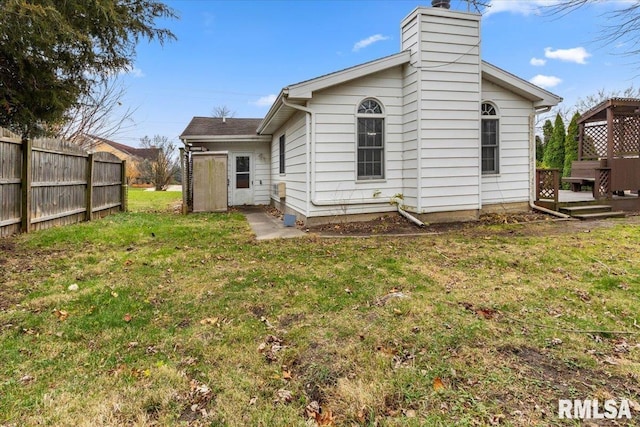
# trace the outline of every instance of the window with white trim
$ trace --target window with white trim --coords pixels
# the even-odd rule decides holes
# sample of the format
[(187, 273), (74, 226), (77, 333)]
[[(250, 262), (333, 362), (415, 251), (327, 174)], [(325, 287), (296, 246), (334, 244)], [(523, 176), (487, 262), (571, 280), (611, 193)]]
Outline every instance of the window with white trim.
[(279, 173), (281, 174), (285, 174), (285, 135), (283, 134), (279, 139)]
[(493, 104), (489, 103), (482, 103), (481, 108), (481, 148), (482, 154), (481, 165), (483, 174), (499, 174), (499, 119), (497, 110)]
[(357, 110), (357, 180), (378, 179), (384, 179), (384, 115), (382, 107), (380, 103), (373, 99), (365, 99), (359, 106)]

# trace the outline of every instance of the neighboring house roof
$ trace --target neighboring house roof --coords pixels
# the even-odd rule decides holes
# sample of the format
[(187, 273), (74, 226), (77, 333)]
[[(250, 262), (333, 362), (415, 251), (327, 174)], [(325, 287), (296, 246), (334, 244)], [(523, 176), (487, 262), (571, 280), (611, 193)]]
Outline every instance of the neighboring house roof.
[(259, 118), (228, 118), (198, 117), (194, 117), (180, 136), (181, 139), (193, 139), (189, 137), (209, 137), (232, 136), (257, 136), (257, 129), (263, 119)]
[(93, 135), (85, 135), (86, 144), (93, 146), (99, 143), (102, 143), (108, 145), (121, 152), (125, 155), (137, 157), (152, 161), (157, 159), (159, 151), (159, 148), (141, 148), (133, 147)]
[[(343, 83), (394, 67), (408, 63), (410, 59), (410, 51), (404, 51), (399, 53), (298, 83), (283, 88), (258, 128), (258, 133), (263, 134), (271, 133), (281, 126), (297, 109), (295, 105), (302, 107), (307, 99), (311, 99), (313, 92)], [(535, 108), (544, 108), (554, 106), (561, 102), (562, 98), (485, 61), (482, 61), (481, 70), (483, 78), (508, 89), (521, 96), (533, 102)]]

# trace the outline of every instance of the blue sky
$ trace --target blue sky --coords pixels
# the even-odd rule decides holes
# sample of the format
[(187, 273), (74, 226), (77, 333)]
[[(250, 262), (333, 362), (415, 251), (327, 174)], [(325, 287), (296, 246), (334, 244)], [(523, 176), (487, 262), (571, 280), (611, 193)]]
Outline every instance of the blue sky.
[[(263, 117), (275, 96), (283, 86), (399, 52), (400, 48), (400, 21), (418, 5), (429, 6), (431, 1), (246, 1), (165, 0), (179, 15), (181, 19), (158, 22), (173, 31), (178, 39), (162, 46), (144, 41), (138, 46), (134, 70), (121, 77), (126, 88), (122, 109), (135, 109), (132, 123), (111, 139), (135, 146), (143, 136), (163, 135), (176, 140), (193, 116), (210, 116), (214, 107), (225, 105), (235, 112), (235, 117)], [(484, 0), (492, 5), (483, 14), (481, 51), (483, 59), (520, 77), (543, 86), (566, 99), (563, 106), (570, 107), (579, 99), (605, 88), (606, 92), (640, 85), (640, 66), (633, 58), (622, 55), (625, 45), (604, 45), (597, 41), (603, 26), (611, 22), (608, 13), (625, 2), (611, 0), (580, 9), (563, 17), (549, 16), (539, 10), (555, 0)], [(467, 3), (462, 0), (451, 0), (452, 9), (467, 11)]]

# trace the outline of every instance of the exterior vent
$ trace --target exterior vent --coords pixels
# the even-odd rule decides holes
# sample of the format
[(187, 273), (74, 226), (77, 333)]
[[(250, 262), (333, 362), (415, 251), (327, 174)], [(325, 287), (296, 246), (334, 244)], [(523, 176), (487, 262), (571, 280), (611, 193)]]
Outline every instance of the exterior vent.
[(432, 7), (437, 8), (450, 9), (450, 0), (432, 0)]

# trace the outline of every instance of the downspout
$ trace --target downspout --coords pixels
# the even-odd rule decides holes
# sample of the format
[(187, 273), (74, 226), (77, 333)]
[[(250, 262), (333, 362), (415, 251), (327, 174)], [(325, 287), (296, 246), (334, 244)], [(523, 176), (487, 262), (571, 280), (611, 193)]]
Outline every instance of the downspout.
[(536, 114), (547, 112), (551, 110), (550, 105), (529, 114), (529, 123), (530, 145), (529, 149), (530, 179), (530, 190), (529, 205), (532, 210), (535, 210), (561, 218), (566, 219), (572, 218), (571, 216), (539, 206), (535, 204), (536, 172), (535, 174), (536, 164), (536, 155), (535, 134), (534, 123)]
[(289, 103), (283, 95), (282, 100), (283, 105), (306, 113), (305, 118), (305, 125), (307, 130), (306, 135), (306, 152), (308, 164), (306, 170), (306, 217), (308, 218), (310, 214), (310, 210), (311, 196), (310, 197), (311, 189), (315, 186), (310, 182), (314, 174), (310, 171), (314, 164), (313, 160), (311, 156), (314, 151), (312, 145), (314, 142), (313, 134), (315, 130), (315, 114), (313, 110), (296, 104)]
[[(315, 153), (316, 155), (315, 144), (315, 140), (316, 116), (314, 111), (310, 108), (288, 102), (284, 96), (282, 99), (283, 105), (307, 113), (310, 118), (311, 123), (309, 132), (307, 132), (307, 145), (308, 149), (307, 153), (310, 164), (307, 170), (307, 202), (308, 210), (307, 214), (310, 214), (310, 208), (309, 203), (315, 206), (353, 205), (372, 204), (388, 204), (389, 202), (382, 197), (354, 200), (330, 201), (320, 201), (316, 199)], [(310, 201), (308, 195), (311, 194)]]

